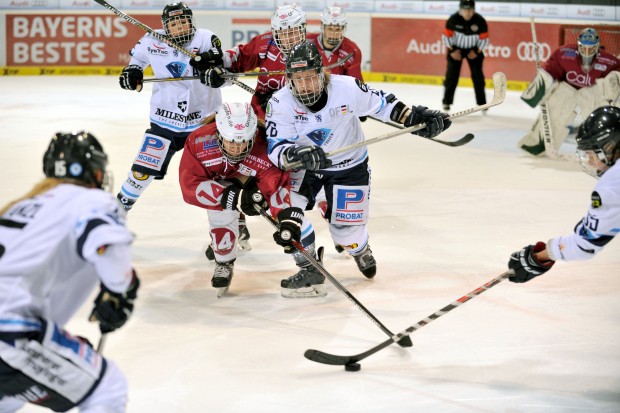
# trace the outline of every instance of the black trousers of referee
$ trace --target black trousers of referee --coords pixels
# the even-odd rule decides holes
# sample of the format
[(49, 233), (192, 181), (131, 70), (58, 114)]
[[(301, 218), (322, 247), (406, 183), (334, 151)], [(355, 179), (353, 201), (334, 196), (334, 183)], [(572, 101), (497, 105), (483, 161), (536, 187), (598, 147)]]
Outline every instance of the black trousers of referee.
[(471, 49), (461, 49), (461, 53), (463, 57), (460, 61), (454, 60), (448, 52), (447, 59), (447, 69), (444, 84), (445, 89), (442, 103), (450, 105), (454, 102), (454, 96), (457, 86), (460, 74), (462, 62), (467, 60), (470, 69), (472, 82), (474, 87), (477, 105), (481, 105), (486, 104), (485, 85), (485, 81), (482, 66), (483, 66), (484, 54), (478, 54), (476, 58), (472, 60), (467, 59), (467, 55)]

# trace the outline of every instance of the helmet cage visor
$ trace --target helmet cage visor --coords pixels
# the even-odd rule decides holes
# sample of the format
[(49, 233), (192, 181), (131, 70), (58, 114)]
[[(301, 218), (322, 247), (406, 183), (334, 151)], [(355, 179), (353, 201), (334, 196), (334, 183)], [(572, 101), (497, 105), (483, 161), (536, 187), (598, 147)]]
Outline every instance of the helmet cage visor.
[(217, 132), (218, 144), (221, 152), (230, 163), (238, 163), (243, 161), (252, 150), (254, 141), (253, 137), (248, 139), (237, 139), (233, 140), (225, 138), (219, 131)]
[(584, 29), (580, 34), (577, 41), (578, 45), (578, 52), (581, 57), (582, 63), (584, 66), (588, 67), (591, 65), (594, 58), (598, 52), (600, 44), (600, 40), (598, 34), (592, 29)]
[(325, 78), (322, 69), (307, 69), (305, 70), (291, 71), (287, 73), (287, 80), (289, 88), (294, 97), (301, 103), (306, 106), (311, 106), (319, 100), (324, 89)]
[(288, 54), (294, 45), (304, 42), (306, 39), (306, 24), (304, 23), (298, 26), (285, 28), (276, 29), (272, 29), (273, 38), (275, 43), (278, 48), (283, 54), (288, 55)]
[(322, 38), (325, 42), (331, 46), (335, 47), (341, 44), (345, 36), (347, 26), (346, 23), (342, 24), (327, 24), (323, 23), (321, 26), (321, 32)]
[(188, 13), (181, 10), (176, 10), (177, 14), (173, 11), (169, 12), (167, 16), (162, 19), (163, 24), (167, 37), (178, 45), (183, 45), (191, 42), (196, 32), (196, 27), (195, 27), (193, 14)]

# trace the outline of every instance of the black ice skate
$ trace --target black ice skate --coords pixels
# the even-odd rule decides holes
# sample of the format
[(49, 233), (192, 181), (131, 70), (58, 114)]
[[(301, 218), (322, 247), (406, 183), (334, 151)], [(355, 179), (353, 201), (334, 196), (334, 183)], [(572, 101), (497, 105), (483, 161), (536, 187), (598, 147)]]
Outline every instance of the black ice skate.
[(211, 282), (212, 286), (217, 289), (217, 298), (221, 298), (228, 290), (233, 276), (234, 259), (230, 261), (221, 263), (217, 262)]
[(360, 251), (359, 255), (352, 255), (359, 269), (365, 277), (369, 278), (373, 278), (376, 274), (376, 262), (372, 254), (372, 252), (368, 244)]
[[(281, 281), (282, 290), (281, 295), (286, 298), (304, 298), (325, 297), (327, 294), (324, 284), (325, 276), (307, 261), (302, 264), (298, 264), (300, 271), (294, 275)], [(323, 247), (318, 248), (318, 256), (317, 261), (321, 264), (323, 253)]]

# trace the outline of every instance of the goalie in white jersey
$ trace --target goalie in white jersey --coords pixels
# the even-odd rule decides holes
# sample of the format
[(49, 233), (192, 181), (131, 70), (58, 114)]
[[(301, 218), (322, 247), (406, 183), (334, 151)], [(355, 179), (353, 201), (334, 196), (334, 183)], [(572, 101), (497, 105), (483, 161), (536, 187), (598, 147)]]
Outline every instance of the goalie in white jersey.
[[(183, 149), (186, 138), (193, 131), (200, 127), (202, 119), (214, 113), (222, 103), (221, 92), (217, 89), (201, 84), (201, 80), (192, 80), (161, 82), (154, 83), (152, 96), (150, 102), (150, 128), (146, 130), (136, 157), (126, 179), (123, 183), (117, 198), (125, 210), (129, 211), (141, 195), (154, 179), (163, 179), (166, 174), (169, 163), (174, 154)], [(166, 5), (162, 14), (163, 29), (155, 31), (167, 37), (180, 47), (200, 56), (198, 62), (149, 34), (144, 35), (131, 51), (131, 61), (123, 70), (119, 79), (120, 86), (127, 90), (141, 91), (143, 86), (143, 71), (149, 64), (157, 78), (164, 78), (190, 76), (201, 76), (210, 68), (223, 65), (220, 39), (211, 31), (206, 29), (197, 29), (194, 24), (193, 12), (185, 3), (179, 2)]]
[(571, 234), (550, 239), (547, 243), (539, 242), (534, 245), (529, 245), (512, 254), (508, 264), (515, 274), (510, 277), (510, 281), (521, 283), (547, 272), (557, 260), (567, 261), (591, 259), (620, 232), (620, 162), (616, 162), (620, 159), (620, 108), (612, 106), (604, 106), (593, 111), (580, 127), (577, 136), (577, 154), (584, 171), (599, 179), (591, 195), (591, 205), (587, 213), (579, 222)]
[(126, 412), (127, 386), (125, 377), (115, 364), (99, 355), (86, 340), (68, 333), (63, 327), (89, 296), (99, 282), (100, 291), (91, 314), (91, 320), (98, 320), (102, 333), (110, 332), (123, 325), (132, 311), (139, 283), (131, 264), (130, 250), (132, 236), (119, 216), (117, 203), (112, 194), (101, 189), (105, 185), (107, 157), (97, 139), (88, 132), (55, 134), (43, 158), (43, 168), (46, 178), (23, 197), (4, 206), (0, 211), (0, 412), (14, 412), (28, 402), (57, 411), (66, 411), (78, 406), (81, 413), (107, 412), (114, 413)]
[[(312, 208), (317, 194), (324, 186), (328, 205), (325, 216), (334, 242), (344, 247), (354, 258), (360, 271), (369, 279), (375, 276), (377, 266), (368, 242), (367, 222), (369, 217), (370, 172), (367, 147), (358, 148), (327, 158), (325, 153), (365, 140), (359, 117), (371, 115), (385, 121), (391, 121), (410, 126), (425, 122), (427, 127), (414, 133), (431, 139), (451, 125), (447, 114), (420, 106), (411, 109), (392, 94), (373, 89), (356, 78), (324, 73), (321, 56), (313, 42), (303, 42), (293, 47), (288, 57), (286, 67), (288, 87), (281, 89), (272, 96), (266, 111), (268, 150), (270, 159), (281, 168), (287, 163), (301, 162), (302, 168), (291, 173), (291, 205), (303, 209)], [(282, 294), (287, 297), (324, 296), (324, 276), (298, 251), (292, 255), (300, 269), (298, 273), (282, 281)], [(300, 221), (303, 246), (313, 253), (315, 236), (311, 223), (304, 217)]]

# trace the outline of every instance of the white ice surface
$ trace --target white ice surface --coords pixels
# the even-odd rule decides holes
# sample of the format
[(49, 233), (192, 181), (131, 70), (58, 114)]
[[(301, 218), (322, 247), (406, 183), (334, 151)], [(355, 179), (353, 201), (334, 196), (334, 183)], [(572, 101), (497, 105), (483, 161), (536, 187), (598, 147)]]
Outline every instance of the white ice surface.
[[(347, 355), (364, 352), (388, 337), (331, 284), (325, 299), (290, 300), (280, 297), (279, 281), (295, 272), (294, 263), (271, 241), (272, 228), (260, 217), (248, 218), (254, 250), (238, 258), (229, 295), (218, 300), (209, 283), (214, 266), (203, 253), (209, 239), (206, 212), (183, 202), (178, 185), (177, 155), (166, 179), (152, 184), (129, 214), (128, 225), (136, 235), (133, 256), (142, 284), (135, 312), (127, 326), (109, 336), (103, 353), (118, 363), (130, 382), (129, 413), (178, 412), (433, 412), (620, 412), (620, 240), (616, 240), (590, 262), (558, 263), (549, 273), (527, 284), (502, 283), (413, 334), (414, 347), (406, 350), (393, 345), (364, 360), (357, 374), (306, 360), (302, 354), (309, 348)], [(509, 92), (504, 104), (489, 111), (486, 117), (478, 113), (457, 120), (442, 139), (456, 139), (471, 131), (477, 137), (468, 145), (453, 149), (408, 134), (369, 147), (373, 171), (370, 234), (379, 272), (373, 281), (361, 276), (353, 261), (335, 254), (326, 226), (317, 212), (310, 212), (320, 245), (326, 246), (325, 267), (388, 328), (398, 333), (505, 271), (510, 253), (530, 243), (568, 233), (585, 213), (595, 181), (574, 164), (531, 157), (516, 148), (517, 141), (527, 131), (537, 112), (521, 102), (516, 92)], [(42, 177), (41, 156), (54, 131), (89, 129), (102, 141), (116, 179), (115, 192), (126, 175), (148, 123), (149, 86), (141, 94), (121, 90), (115, 77), (0, 77), (1, 205), (24, 193)], [(441, 87), (374, 83), (409, 103), (440, 108)], [(86, 321), (92, 303), (87, 302), (69, 325), (69, 331), (98, 340), (98, 329)], [(461, 110), (474, 105), (473, 90), (459, 88), (453, 110)], [(368, 119), (364, 126), (368, 138), (390, 132), (391, 128)], [(250, 101), (247, 93), (236, 87), (223, 88), (224, 100)], [(41, 412), (41, 408), (25, 407), (22, 412)]]

